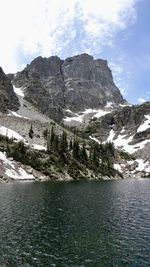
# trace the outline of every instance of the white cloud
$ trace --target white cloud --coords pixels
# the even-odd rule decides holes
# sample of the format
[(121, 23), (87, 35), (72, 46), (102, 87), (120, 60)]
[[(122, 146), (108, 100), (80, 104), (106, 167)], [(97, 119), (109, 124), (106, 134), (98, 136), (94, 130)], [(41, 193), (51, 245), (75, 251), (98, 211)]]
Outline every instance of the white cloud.
[(6, 72), (16, 71), (24, 62), (24, 58), (30, 58), (38, 55), (47, 56), (56, 54), (62, 57), (73, 55), (78, 53), (87, 52), (93, 54), (100, 53), (103, 47), (107, 45), (112, 46), (115, 34), (124, 29), (134, 22), (136, 17), (135, 4), (137, 0), (70, 0), (15, 0), (11, 1), (7, 0), (0, 0), (0, 30), (1, 34), (0, 51), (0, 64)]
[(144, 98), (138, 98), (138, 102), (141, 103), (147, 102), (146, 101), (146, 99)]
[(146, 92), (145, 92), (144, 96), (139, 97), (137, 100), (137, 102), (141, 104), (145, 102), (150, 101), (150, 91)]

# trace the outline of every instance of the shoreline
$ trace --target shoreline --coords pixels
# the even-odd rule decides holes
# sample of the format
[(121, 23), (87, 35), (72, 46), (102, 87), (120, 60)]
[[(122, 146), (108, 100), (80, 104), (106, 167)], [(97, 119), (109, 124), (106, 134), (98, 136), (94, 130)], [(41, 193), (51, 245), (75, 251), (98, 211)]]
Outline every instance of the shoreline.
[(39, 183), (46, 182), (78, 182), (82, 181), (89, 182), (94, 182), (111, 181), (116, 181), (133, 179), (136, 180), (145, 179), (149, 179), (150, 177), (135, 176), (131, 176), (130, 174), (130, 176), (122, 178), (118, 177), (105, 177), (101, 178), (77, 179), (77, 180), (72, 178), (70, 179), (60, 179), (62, 178), (54, 179), (47, 178), (42, 179), (38, 178), (32, 179), (16, 179), (9, 177), (0, 177), (0, 184), (12, 184), (19, 182), (19, 183), (32, 182), (30, 183), (37, 182), (41, 182)]

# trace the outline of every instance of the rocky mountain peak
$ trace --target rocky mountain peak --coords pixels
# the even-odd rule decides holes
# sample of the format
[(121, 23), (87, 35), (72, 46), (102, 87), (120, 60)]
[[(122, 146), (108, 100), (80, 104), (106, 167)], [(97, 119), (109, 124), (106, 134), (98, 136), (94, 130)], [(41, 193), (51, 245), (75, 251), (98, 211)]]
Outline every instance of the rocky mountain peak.
[[(107, 83), (109, 79), (109, 83), (114, 85), (112, 75), (110, 70), (107, 64), (107, 61), (102, 59), (98, 59), (94, 60), (93, 56), (91, 56), (87, 54), (83, 54), (68, 58), (64, 61), (62, 68), (65, 79), (72, 78), (82, 79), (89, 80), (94, 82), (101, 83), (104, 87)], [(106, 75), (107, 76), (107, 80), (106, 77)], [(104, 81), (105, 79), (105, 83)]]
[(57, 76), (61, 75), (60, 68), (63, 62), (58, 56), (52, 56), (48, 58), (43, 58), (40, 56), (33, 60), (30, 65), (28, 65), (27, 69), (29, 73), (35, 73), (39, 74), (40, 77), (46, 77)]
[(58, 111), (59, 109), (59, 119), (63, 118), (64, 111), (67, 109), (77, 112), (84, 110), (87, 108), (104, 108), (108, 102), (115, 106), (124, 103), (124, 100), (118, 88), (115, 86), (110, 68), (109, 68), (106, 60), (100, 59), (94, 59), (92, 55), (85, 54), (78, 55), (62, 60), (58, 57), (54, 56), (47, 58), (38, 57), (31, 62), (23, 71), (17, 73), (13, 81), (16, 87), (24, 87), (25, 95), (26, 99), (31, 102), (42, 111), (54, 119), (57, 119)]

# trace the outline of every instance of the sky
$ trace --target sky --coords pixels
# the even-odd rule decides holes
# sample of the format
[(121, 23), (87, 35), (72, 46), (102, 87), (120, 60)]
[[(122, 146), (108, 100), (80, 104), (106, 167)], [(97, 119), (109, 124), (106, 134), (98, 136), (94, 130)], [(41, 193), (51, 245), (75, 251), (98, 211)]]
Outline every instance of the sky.
[(37, 56), (50, 57), (48, 56), (57, 55), (63, 59), (72, 56), (83, 53), (87, 53), (91, 55), (95, 58), (107, 59), (109, 67), (111, 68), (115, 83), (118, 87), (127, 101), (133, 104), (139, 104), (150, 100), (150, 28), (149, 30), (150, 20), (149, 12), (150, 8), (150, 0), (12, 0), (0, 0), (0, 33), (1, 37), (0, 44), (0, 65), (3, 69), (5, 73), (14, 73), (21, 70)]

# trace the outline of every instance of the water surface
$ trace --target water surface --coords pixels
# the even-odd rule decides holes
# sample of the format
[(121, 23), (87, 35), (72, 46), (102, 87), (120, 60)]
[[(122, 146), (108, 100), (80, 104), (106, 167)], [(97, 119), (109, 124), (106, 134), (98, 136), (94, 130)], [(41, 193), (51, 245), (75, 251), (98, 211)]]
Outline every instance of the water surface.
[(85, 182), (53, 183), (49, 182), (41, 183), (31, 183), (0, 184), (0, 264), (5, 264), (6, 267), (21, 266), (28, 267), (35, 266), (82, 267), (86, 266), (95, 267), (150, 267), (150, 179), (142, 179), (140, 180), (129, 180), (98, 182)]

